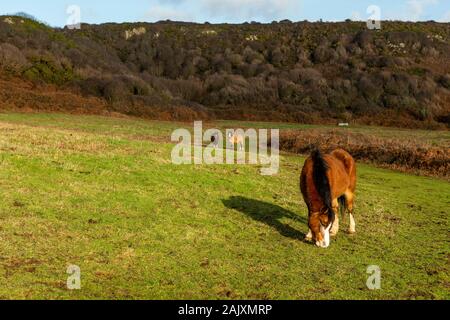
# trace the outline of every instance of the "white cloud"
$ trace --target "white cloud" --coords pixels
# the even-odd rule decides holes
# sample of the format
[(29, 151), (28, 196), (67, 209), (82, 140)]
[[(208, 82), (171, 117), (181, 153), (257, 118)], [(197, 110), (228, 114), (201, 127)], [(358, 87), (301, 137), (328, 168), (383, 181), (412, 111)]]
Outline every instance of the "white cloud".
[(431, 18), (427, 12), (429, 12), (430, 7), (439, 5), (439, 0), (409, 0), (405, 2), (402, 13), (398, 11), (387, 10), (383, 10), (383, 19), (390, 20), (415, 21), (431, 19)]
[(446, 23), (450, 22), (450, 10), (448, 11), (443, 15), (441, 19), (439, 19), (439, 22), (446, 22)]
[(351, 14), (351, 18), (349, 18), (353, 21), (363, 21), (363, 19), (360, 13), (361, 12), (355, 11), (354, 10)]
[(162, 5), (155, 5), (150, 8), (150, 10), (146, 12), (145, 17), (147, 20), (152, 21), (166, 20), (169, 19), (173, 21), (192, 21), (192, 16), (188, 13), (179, 9)]
[(407, 20), (416, 21), (418, 21), (423, 15), (427, 7), (432, 5), (436, 5), (440, 2), (437, 0), (409, 0), (408, 2), (407, 0), (408, 8)]
[(152, 21), (169, 19), (172, 20), (197, 21), (204, 19), (214, 21), (221, 21), (240, 22), (254, 20), (265, 22), (269, 22), (273, 20), (289, 19), (299, 15), (300, 10), (301, 0), (195, 0), (191, 1), (183, 0), (157, 0), (155, 5), (146, 14), (146, 19)]
[[(296, 20), (301, 16), (302, 0), (188, 0), (153, 0), (154, 4), (148, 12), (146, 12), (145, 19), (151, 21), (164, 20), (168, 19), (173, 20), (202, 22), (206, 21), (215, 22), (241, 22), (253, 20), (263, 22), (286, 19)], [(430, 8), (439, 4), (440, 0), (403, 0), (402, 11), (390, 11), (388, 6), (386, 9), (382, 7), (383, 13), (382, 18), (388, 20), (416, 21), (421, 20), (428, 19)], [(351, 19), (355, 21), (363, 21), (367, 19), (364, 14), (358, 11), (351, 12)], [(450, 19), (450, 13), (448, 12), (438, 21), (444, 21), (448, 22)]]
[(218, 17), (233, 20), (258, 20), (262, 19), (267, 21), (283, 19), (287, 18), (297, 13), (298, 14), (300, 10), (300, 0), (200, 0), (200, 5), (205, 8), (211, 17)]

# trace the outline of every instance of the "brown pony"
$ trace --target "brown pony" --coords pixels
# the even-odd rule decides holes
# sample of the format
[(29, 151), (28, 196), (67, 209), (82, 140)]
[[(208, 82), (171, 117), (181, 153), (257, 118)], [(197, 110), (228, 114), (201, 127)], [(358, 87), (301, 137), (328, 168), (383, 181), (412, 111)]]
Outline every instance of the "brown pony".
[(347, 151), (338, 148), (329, 154), (324, 155), (318, 150), (313, 151), (311, 155), (305, 162), (301, 175), (300, 182), (300, 186), (303, 197), (308, 209), (308, 216), (309, 232), (305, 240), (314, 240), (317, 246), (325, 248), (329, 246), (330, 242), (330, 233), (333, 237), (338, 233), (339, 227), (338, 207), (343, 215), (346, 209), (350, 217), (349, 233), (355, 233), (355, 223), (353, 215), (353, 205), (356, 182), (356, 166), (353, 158)]

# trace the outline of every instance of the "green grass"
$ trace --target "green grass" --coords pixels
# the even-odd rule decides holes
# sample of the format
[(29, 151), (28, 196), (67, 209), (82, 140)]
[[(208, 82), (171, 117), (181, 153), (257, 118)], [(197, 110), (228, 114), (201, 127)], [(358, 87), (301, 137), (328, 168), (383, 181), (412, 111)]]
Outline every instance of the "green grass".
[[(198, 299), (236, 298), (251, 299), (450, 299), (448, 223), (450, 184), (446, 181), (410, 175), (359, 165), (356, 210), (357, 235), (345, 234), (348, 218), (343, 221), (341, 231), (328, 249), (320, 249), (301, 240), (307, 231), (305, 206), (299, 195), (298, 178), (304, 158), (283, 154), (279, 175), (262, 177), (257, 166), (216, 165), (212, 166), (172, 165), (170, 159), (172, 145), (169, 140), (172, 129), (189, 124), (84, 116), (0, 113), (0, 298), (38, 299), (110, 299)], [(66, 269), (71, 263), (81, 267), (82, 290), (69, 291), (66, 287)], [(366, 286), (368, 265), (380, 265), (382, 289), (370, 291)]]

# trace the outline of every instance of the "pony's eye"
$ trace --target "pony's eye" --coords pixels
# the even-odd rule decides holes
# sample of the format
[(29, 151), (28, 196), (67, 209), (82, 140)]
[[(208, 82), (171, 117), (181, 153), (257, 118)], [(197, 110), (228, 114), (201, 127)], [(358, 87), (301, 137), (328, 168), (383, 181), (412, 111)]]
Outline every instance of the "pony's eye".
[(328, 220), (323, 219), (319, 219), (319, 221), (321, 225), (322, 226), (326, 228), (328, 226), (329, 222)]

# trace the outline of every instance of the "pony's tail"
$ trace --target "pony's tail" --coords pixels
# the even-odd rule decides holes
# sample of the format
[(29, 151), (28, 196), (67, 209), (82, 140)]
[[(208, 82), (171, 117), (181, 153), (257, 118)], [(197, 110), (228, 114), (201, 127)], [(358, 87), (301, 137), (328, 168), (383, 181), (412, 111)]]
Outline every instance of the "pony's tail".
[(317, 149), (312, 152), (311, 156), (313, 161), (313, 179), (316, 189), (324, 204), (328, 214), (329, 220), (334, 221), (335, 216), (334, 212), (332, 208), (332, 199), (329, 181), (327, 176), (328, 166), (321, 153), (318, 149)]

